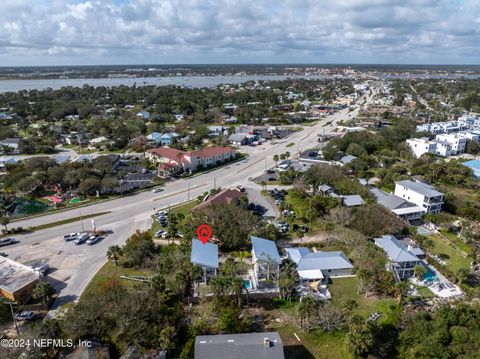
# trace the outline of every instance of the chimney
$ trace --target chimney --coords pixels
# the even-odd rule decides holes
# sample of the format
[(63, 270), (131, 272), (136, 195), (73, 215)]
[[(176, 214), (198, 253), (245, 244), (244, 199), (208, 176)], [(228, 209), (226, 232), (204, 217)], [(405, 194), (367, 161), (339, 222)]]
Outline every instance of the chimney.
[(412, 250), (412, 246), (409, 244), (407, 247), (407, 251), (411, 252)]
[(264, 338), (264, 346), (265, 348), (269, 348), (271, 346), (271, 342), (269, 338)]

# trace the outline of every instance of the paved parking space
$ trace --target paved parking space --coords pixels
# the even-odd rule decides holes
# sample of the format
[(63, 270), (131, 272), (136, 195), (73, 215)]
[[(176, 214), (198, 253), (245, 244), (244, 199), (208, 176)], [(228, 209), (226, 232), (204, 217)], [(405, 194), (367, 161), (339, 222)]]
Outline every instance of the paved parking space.
[(279, 214), (277, 206), (268, 198), (262, 195), (259, 188), (246, 187), (247, 196), (250, 202), (261, 206), (266, 209), (266, 212), (262, 215), (267, 218), (269, 217), (278, 218)]

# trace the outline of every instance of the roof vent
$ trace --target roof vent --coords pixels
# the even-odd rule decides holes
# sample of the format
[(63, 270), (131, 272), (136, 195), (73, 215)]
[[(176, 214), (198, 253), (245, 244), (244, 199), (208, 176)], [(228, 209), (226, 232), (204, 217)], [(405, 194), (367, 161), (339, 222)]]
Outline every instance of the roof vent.
[(264, 346), (265, 348), (269, 348), (271, 346), (271, 342), (269, 338), (264, 338)]

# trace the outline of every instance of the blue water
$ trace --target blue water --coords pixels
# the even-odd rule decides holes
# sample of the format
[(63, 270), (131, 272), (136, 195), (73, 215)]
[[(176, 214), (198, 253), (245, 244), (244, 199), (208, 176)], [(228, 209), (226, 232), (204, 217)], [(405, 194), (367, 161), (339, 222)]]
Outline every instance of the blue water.
[(426, 273), (424, 274), (423, 278), (425, 282), (429, 282), (435, 280), (437, 278), (436, 275), (435, 271), (428, 269)]
[(249, 280), (243, 280), (243, 287), (246, 289), (250, 289), (252, 288), (251, 281)]

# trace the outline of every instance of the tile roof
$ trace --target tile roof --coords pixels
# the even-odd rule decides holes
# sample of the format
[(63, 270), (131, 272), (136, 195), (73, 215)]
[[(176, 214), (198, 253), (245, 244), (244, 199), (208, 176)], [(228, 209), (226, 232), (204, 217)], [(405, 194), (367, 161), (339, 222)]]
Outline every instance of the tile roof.
[(203, 202), (193, 208), (192, 207), (192, 211), (197, 211), (210, 205), (215, 205), (226, 204), (230, 205), (234, 199), (239, 199), (245, 195), (238, 189), (234, 188), (227, 188), (222, 190), (218, 193), (208, 198)]

